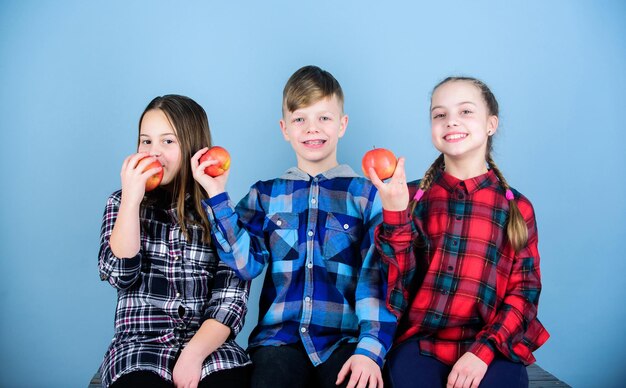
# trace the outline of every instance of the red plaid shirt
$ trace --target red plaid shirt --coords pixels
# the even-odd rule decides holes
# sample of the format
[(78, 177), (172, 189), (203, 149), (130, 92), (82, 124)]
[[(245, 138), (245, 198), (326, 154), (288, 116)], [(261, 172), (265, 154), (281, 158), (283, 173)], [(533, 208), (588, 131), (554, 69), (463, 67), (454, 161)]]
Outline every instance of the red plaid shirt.
[[(432, 186), (418, 203), (411, 217), (408, 211), (383, 211), (383, 223), (376, 229), (376, 243), (388, 274), (387, 307), (400, 318), (395, 342), (399, 343), (411, 338), (418, 338), (421, 353), (432, 356), (451, 366), (466, 352), (471, 351), (489, 365), (497, 352), (514, 361), (529, 364), (535, 361), (532, 352), (546, 341), (549, 335), (537, 318), (537, 306), (541, 288), (537, 231), (532, 204), (514, 189), (515, 199), (528, 227), (528, 244), (516, 255), (506, 237), (506, 222), (509, 208), (504, 191), (494, 173), (490, 171), (483, 175), (462, 181), (444, 172), (439, 174)], [(418, 182), (408, 184), (411, 197), (416, 191)]]

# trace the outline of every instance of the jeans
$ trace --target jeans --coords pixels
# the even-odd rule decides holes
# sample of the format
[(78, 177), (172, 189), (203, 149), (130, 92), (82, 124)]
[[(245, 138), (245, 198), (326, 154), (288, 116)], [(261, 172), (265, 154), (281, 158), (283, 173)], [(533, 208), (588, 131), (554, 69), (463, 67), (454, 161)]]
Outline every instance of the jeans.
[(353, 355), (356, 348), (356, 343), (345, 343), (339, 346), (325, 362), (315, 367), (310, 360), (302, 344), (298, 343), (289, 345), (275, 346), (262, 346), (251, 350), (251, 357), (253, 362), (252, 383), (253, 388), (327, 388), (345, 387), (350, 378), (349, 374), (340, 386), (335, 385), (339, 372), (347, 360)]
[[(452, 366), (443, 363), (432, 357), (420, 354), (418, 340), (408, 340), (395, 347), (389, 352), (383, 373), (386, 388), (430, 388), (445, 387)], [(497, 355), (488, 368), (480, 384), (480, 388), (499, 388), (503, 387), (512, 388), (527, 388), (529, 384), (526, 368), (523, 364), (513, 362)]]
[[(250, 380), (250, 372), (251, 366), (246, 366), (222, 370), (211, 373), (199, 382), (198, 388), (219, 388), (223, 387), (234, 388), (248, 388)], [(135, 388), (139, 387), (162, 388), (174, 388), (173, 383), (163, 379), (155, 373), (147, 371), (135, 371), (124, 375), (117, 379), (114, 383), (109, 386), (112, 388)]]

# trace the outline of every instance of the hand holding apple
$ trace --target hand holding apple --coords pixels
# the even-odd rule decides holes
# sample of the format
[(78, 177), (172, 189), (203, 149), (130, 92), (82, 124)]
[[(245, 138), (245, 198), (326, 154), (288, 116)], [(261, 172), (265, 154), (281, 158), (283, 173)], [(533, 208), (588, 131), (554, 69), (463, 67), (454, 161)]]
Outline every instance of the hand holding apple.
[(379, 179), (377, 172), (374, 167), (369, 167), (369, 174), (373, 185), (378, 189), (378, 193), (381, 199), (382, 205), (385, 210), (394, 211), (402, 211), (408, 208), (409, 200), (409, 195), (404, 166), (405, 162), (404, 158), (400, 156), (392, 176), (386, 183)]
[(193, 177), (203, 188), (209, 197), (213, 197), (225, 191), (226, 183), (228, 179), (230, 163), (230, 157), (224, 148), (220, 147), (213, 147), (209, 149), (206, 147), (197, 151), (191, 159), (191, 165)]
[(218, 163), (209, 166), (205, 168), (205, 173), (212, 177), (216, 177), (221, 175), (229, 169), (231, 159), (229, 154), (227, 150), (222, 147), (218, 146), (214, 146), (210, 148), (200, 157), (199, 162), (200, 164), (208, 160), (212, 159), (218, 161)]
[(373, 167), (378, 178), (382, 180), (386, 179), (392, 176), (395, 170), (397, 164), (397, 160), (394, 154), (390, 150), (383, 148), (375, 148), (365, 153), (362, 160), (362, 169), (366, 178), (370, 179), (369, 169)]
[(155, 188), (160, 184), (163, 177), (163, 168), (156, 158), (150, 155), (146, 152), (139, 152), (129, 155), (123, 162), (120, 174), (122, 189), (122, 202), (137, 205), (142, 201), (146, 192)]

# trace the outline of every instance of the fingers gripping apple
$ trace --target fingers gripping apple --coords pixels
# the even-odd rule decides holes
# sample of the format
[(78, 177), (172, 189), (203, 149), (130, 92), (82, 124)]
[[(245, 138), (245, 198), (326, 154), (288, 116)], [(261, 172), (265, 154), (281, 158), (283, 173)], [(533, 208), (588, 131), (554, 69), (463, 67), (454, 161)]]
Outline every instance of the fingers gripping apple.
[[(145, 190), (147, 192), (153, 190), (160, 185), (161, 181), (162, 181), (164, 172), (162, 166), (159, 162), (155, 160), (144, 168), (143, 172), (155, 168), (161, 168), (161, 170), (147, 179), (146, 183)], [(150, 156), (146, 156), (139, 161), (144, 159)]]
[(212, 159), (218, 161), (218, 163), (209, 166), (205, 168), (205, 173), (212, 177), (216, 177), (221, 175), (229, 169), (231, 160), (230, 156), (228, 152), (225, 148), (218, 146), (213, 146), (202, 155), (199, 160), (200, 163), (203, 163), (204, 161)]

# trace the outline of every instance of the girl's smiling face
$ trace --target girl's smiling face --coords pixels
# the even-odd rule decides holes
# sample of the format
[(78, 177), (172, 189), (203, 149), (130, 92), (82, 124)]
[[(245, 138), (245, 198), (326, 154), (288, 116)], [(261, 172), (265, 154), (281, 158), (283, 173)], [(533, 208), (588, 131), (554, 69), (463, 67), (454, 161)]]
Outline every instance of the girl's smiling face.
[(146, 112), (141, 122), (139, 139), (138, 152), (147, 152), (151, 155), (156, 157), (163, 167), (164, 174), (161, 186), (167, 185), (171, 183), (180, 171), (181, 165), (181, 151), (179, 142), (174, 128), (163, 111), (159, 109), (153, 109)]
[(457, 160), (485, 160), (489, 137), (496, 132), (498, 124), (497, 116), (489, 114), (488, 108), (479, 88), (470, 82), (457, 80), (444, 83), (433, 92), (431, 103), (431, 132), (433, 145), (447, 157)]

